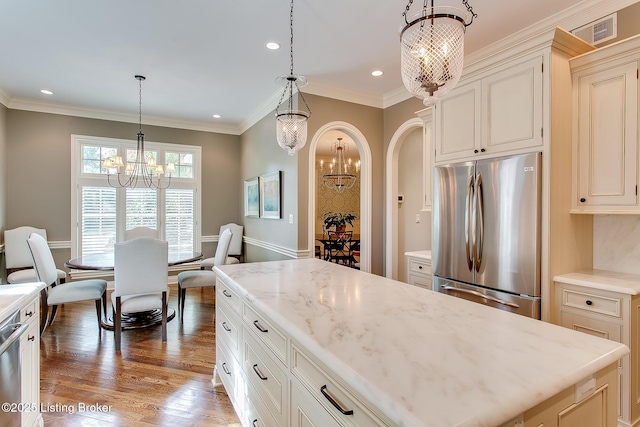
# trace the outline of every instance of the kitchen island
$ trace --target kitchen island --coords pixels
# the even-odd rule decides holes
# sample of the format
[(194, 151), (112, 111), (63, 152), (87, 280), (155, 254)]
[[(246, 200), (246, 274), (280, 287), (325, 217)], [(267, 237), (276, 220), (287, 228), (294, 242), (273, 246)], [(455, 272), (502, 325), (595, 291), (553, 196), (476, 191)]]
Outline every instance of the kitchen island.
[(574, 422), (576, 414), (600, 420), (589, 425), (615, 425), (617, 361), (629, 352), (627, 346), (521, 316), (316, 259), (217, 266), (216, 315), (216, 370), (213, 383), (223, 382), (244, 426), (301, 425), (479, 426), (524, 425), (563, 425), (561, 413)]

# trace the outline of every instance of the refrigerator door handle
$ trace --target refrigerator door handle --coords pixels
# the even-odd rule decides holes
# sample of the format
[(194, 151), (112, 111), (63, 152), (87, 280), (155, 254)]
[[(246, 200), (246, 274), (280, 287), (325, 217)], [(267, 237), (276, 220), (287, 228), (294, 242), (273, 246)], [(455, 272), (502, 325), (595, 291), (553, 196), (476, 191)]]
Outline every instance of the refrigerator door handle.
[(474, 198), (474, 204), (475, 214), (474, 219), (476, 223), (474, 234), (474, 238), (473, 259), (476, 272), (479, 272), (482, 262), (484, 238), (484, 214), (483, 191), (482, 175), (478, 174), (475, 185)]
[(468, 182), (467, 187), (467, 191), (465, 213), (465, 240), (466, 260), (469, 271), (472, 271), (473, 267), (472, 248), (473, 243), (471, 237), (473, 232), (472, 227), (471, 220), (474, 215), (471, 211), (472, 209), (472, 201), (474, 185), (473, 184), (473, 176), (470, 176)]
[(486, 295), (476, 291), (460, 288), (448, 285), (442, 285), (440, 289), (447, 291), (452, 291), (470, 294), (493, 302), (513, 308), (519, 308), (521, 307), (517, 304), (499, 299), (488, 295)]

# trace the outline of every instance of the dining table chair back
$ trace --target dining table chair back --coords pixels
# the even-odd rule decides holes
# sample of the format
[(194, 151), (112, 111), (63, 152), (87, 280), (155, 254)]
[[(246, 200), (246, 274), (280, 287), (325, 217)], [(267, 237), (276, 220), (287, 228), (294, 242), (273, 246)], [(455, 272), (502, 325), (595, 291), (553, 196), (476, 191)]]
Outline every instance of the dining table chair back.
[(335, 231), (329, 231), (328, 236), (329, 238), (327, 242), (328, 258), (329, 261), (350, 265), (351, 261), (350, 246), (351, 248), (352, 231), (343, 231), (339, 232)]
[[(106, 317), (106, 288), (107, 284), (105, 280), (97, 279), (82, 280), (56, 285), (57, 275), (54, 260), (46, 240), (39, 233), (32, 233), (27, 240), (27, 244), (30, 251), (35, 272), (37, 276), (37, 280), (47, 285), (42, 294), (42, 305), (44, 313), (41, 324), (41, 333), (45, 328), (48, 322), (50, 326), (55, 318), (58, 305), (75, 302), (91, 300), (95, 301), (99, 327), (101, 327), (103, 312)], [(48, 306), (52, 306), (52, 313), (48, 314)]]
[(230, 244), (233, 234), (231, 229), (227, 228), (221, 234), (213, 261), (213, 265), (210, 269), (204, 270), (199, 270), (185, 271), (178, 274), (178, 308), (182, 319), (184, 312), (184, 307), (187, 288), (215, 287), (216, 278), (216, 274), (212, 269), (216, 266), (224, 265), (230, 257), (227, 257)]
[(159, 238), (159, 233), (157, 229), (153, 229), (148, 227), (141, 226), (137, 227), (131, 229), (125, 230), (125, 241), (130, 240), (136, 237), (141, 237), (145, 236), (157, 239)]
[(168, 242), (155, 239), (151, 237), (141, 236), (114, 245), (114, 290), (111, 295), (113, 310), (113, 317), (116, 352), (120, 350), (121, 344), (121, 314), (139, 313), (162, 310), (162, 342), (166, 342), (167, 336), (167, 321), (169, 288), (168, 283)]
[[(47, 234), (45, 229), (41, 229), (29, 226), (23, 226), (4, 231), (5, 251), (5, 261), (7, 272), (7, 283), (12, 284), (26, 283), (37, 281), (36, 271), (33, 268), (33, 263), (27, 240), (32, 233), (40, 234), (47, 241)], [(66, 272), (56, 268), (57, 280), (60, 284), (66, 282)]]
[[(233, 223), (221, 225), (219, 235), (221, 236), (225, 229), (231, 229), (232, 235), (228, 251), (226, 261), (222, 264), (235, 264), (240, 263), (243, 253), (242, 249), (243, 245), (243, 226)], [(214, 265), (222, 265), (220, 264), (214, 264), (214, 257), (210, 257), (202, 260), (200, 263), (201, 270), (211, 270)]]

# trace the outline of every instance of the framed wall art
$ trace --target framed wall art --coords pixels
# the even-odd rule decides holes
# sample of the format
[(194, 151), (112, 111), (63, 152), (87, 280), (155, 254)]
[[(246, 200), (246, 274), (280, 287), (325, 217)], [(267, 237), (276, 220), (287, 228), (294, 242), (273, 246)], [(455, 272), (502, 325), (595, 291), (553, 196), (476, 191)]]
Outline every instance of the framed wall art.
[(246, 217), (258, 217), (260, 212), (260, 205), (259, 201), (260, 197), (259, 180), (257, 177), (244, 181), (244, 209)]
[(259, 198), (260, 208), (260, 217), (270, 219), (281, 219), (281, 171), (260, 175), (260, 194)]

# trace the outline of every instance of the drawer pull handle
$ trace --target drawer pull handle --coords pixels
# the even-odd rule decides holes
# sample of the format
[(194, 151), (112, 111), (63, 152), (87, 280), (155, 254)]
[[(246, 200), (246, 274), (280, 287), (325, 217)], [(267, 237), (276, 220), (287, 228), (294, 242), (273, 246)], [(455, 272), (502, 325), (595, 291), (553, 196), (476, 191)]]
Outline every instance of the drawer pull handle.
[(29, 336), (28, 338), (28, 341), (35, 341), (35, 336), (31, 335), (33, 336)]
[(32, 315), (34, 314), (33, 311), (29, 311), (24, 314), (28, 317), (34, 316)]
[(254, 372), (257, 374), (260, 379), (264, 381), (268, 379), (269, 378), (265, 376), (258, 367), (258, 365), (254, 363), (253, 368)]
[(231, 332), (231, 329), (227, 326), (226, 322), (222, 322), (223, 329), (228, 332)]
[(252, 423), (253, 427), (258, 427), (258, 419), (254, 419)]
[(352, 410), (347, 410), (343, 409), (341, 403), (327, 390), (327, 386), (323, 385), (320, 390), (321, 392), (328, 401), (337, 409), (343, 414), (346, 415), (353, 415), (354, 411)]
[(591, 300), (586, 300), (586, 305), (591, 306), (593, 303)]
[(227, 367), (226, 363), (222, 363), (222, 366), (223, 370), (227, 375), (231, 375), (231, 373)]
[(254, 320), (253, 324), (258, 330), (264, 333), (267, 333), (268, 331), (269, 330), (265, 328), (257, 321), (259, 320)]
[(225, 297), (231, 298), (232, 296), (225, 288), (222, 292)]

